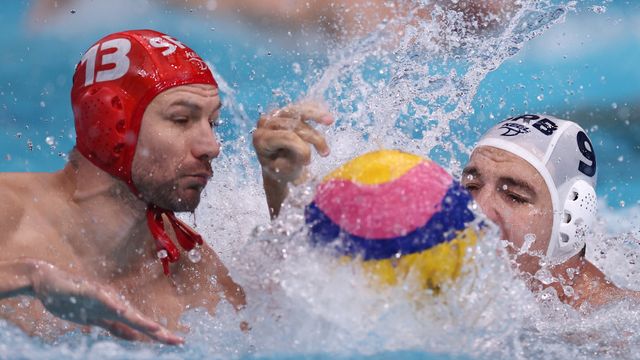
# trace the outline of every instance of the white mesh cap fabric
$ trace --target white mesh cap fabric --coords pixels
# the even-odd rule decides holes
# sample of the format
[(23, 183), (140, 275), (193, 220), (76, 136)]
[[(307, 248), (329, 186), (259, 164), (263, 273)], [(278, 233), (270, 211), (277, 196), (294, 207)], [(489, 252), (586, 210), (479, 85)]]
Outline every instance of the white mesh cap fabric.
[(583, 129), (575, 123), (545, 115), (522, 115), (502, 121), (492, 128), (481, 138), (476, 147), (489, 146), (507, 151), (527, 161), (540, 173), (546, 183), (551, 195), (554, 217), (550, 242), (546, 254), (551, 263), (560, 263), (579, 252), (584, 247), (586, 234), (595, 220), (596, 206), (595, 186), (596, 182), (596, 158), (593, 145)]

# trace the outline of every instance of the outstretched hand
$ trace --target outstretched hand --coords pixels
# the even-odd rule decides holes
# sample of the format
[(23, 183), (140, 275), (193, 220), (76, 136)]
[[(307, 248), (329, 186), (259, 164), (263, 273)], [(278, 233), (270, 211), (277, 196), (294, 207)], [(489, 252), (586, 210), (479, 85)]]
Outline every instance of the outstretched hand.
[(109, 331), (114, 335), (129, 340), (145, 340), (149, 338), (167, 344), (174, 345), (183, 344), (183, 339), (175, 335), (158, 323), (145, 316), (124, 300), (110, 287), (92, 282), (80, 277), (67, 273), (48, 263), (38, 262), (32, 275), (32, 285), (34, 296), (38, 298), (49, 312), (56, 316), (69, 321), (83, 325), (93, 325), (101, 327)]
[(269, 176), (284, 183), (294, 181), (299, 177), (304, 166), (309, 164), (311, 157), (311, 144), (321, 156), (328, 156), (330, 150), (323, 135), (308, 123), (312, 122), (324, 125), (329, 125), (333, 123), (333, 116), (319, 104), (309, 102), (291, 105), (273, 112), (260, 118), (253, 136), (253, 143), (264, 172)]
[(259, 161), (262, 167), (268, 204), (273, 217), (277, 216), (280, 206), (286, 195), (286, 187), (289, 182), (295, 182), (301, 179), (305, 166), (309, 164), (311, 159), (311, 145), (322, 157), (329, 156), (330, 150), (322, 133), (313, 128), (309, 123), (315, 123), (323, 125), (331, 125), (334, 121), (333, 117), (322, 105), (312, 102), (306, 102), (288, 106), (261, 117), (253, 134), (253, 144)]

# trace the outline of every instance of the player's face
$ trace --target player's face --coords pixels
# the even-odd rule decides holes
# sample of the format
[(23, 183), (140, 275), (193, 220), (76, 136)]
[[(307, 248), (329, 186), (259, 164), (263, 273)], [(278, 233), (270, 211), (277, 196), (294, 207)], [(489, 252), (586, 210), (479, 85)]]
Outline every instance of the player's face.
[[(482, 146), (475, 150), (463, 172), (462, 183), (471, 193), (485, 214), (501, 228), (502, 237), (511, 243), (510, 251), (517, 256), (518, 263), (522, 271), (534, 274), (539, 268), (539, 257), (545, 253), (549, 243), (553, 222), (553, 213), (551, 197), (544, 180), (537, 170), (525, 160), (506, 151), (488, 146)], [(527, 248), (526, 239), (531, 239), (535, 235), (535, 241)]]
[(163, 208), (175, 211), (193, 211), (199, 203), (202, 191), (212, 175), (211, 160), (219, 155), (220, 147), (212, 127), (219, 117), (220, 101), (217, 89), (210, 85), (185, 85), (172, 88), (159, 94), (148, 106), (144, 114), (133, 164), (132, 176), (135, 185), (147, 201)]

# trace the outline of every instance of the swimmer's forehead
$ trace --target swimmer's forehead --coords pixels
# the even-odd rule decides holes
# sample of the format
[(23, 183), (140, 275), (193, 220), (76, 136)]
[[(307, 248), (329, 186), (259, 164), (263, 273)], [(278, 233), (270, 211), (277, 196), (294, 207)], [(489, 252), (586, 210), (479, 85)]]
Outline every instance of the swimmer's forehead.
[(479, 157), (483, 157), (499, 163), (511, 163), (522, 164), (527, 166), (536, 172), (536, 169), (532, 166), (523, 158), (512, 153), (508, 151), (491, 146), (480, 146), (473, 150), (470, 160), (470, 162)]
[(519, 187), (526, 191), (537, 192), (536, 189), (544, 185), (544, 180), (539, 172), (529, 162), (522, 158), (505, 150), (500, 149), (488, 146), (480, 146), (473, 151), (469, 163), (463, 170), (463, 179), (469, 176), (480, 179), (496, 178), (499, 182), (506, 185)]
[(214, 112), (220, 109), (222, 105), (217, 88), (211, 85), (205, 84), (191, 84), (187, 85), (177, 86), (164, 91), (156, 96), (153, 100), (150, 105), (163, 106), (170, 108), (173, 106), (184, 106), (192, 108), (199, 108), (205, 105), (212, 104)]

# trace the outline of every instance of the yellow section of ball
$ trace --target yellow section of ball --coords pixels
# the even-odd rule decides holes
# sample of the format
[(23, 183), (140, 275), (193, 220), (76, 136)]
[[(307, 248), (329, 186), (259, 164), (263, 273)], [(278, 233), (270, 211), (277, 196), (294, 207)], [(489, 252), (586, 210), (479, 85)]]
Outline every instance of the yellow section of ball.
[(332, 172), (323, 179), (324, 182), (334, 179), (341, 180), (349, 180), (364, 185), (376, 185), (392, 181), (400, 177), (420, 163), (429, 161), (421, 157), (411, 154), (395, 150), (381, 150), (362, 155), (348, 162)]
[(386, 285), (396, 285), (403, 282), (412, 280), (418, 282), (418, 288), (438, 290), (442, 284), (455, 279), (459, 276), (466, 257), (466, 249), (475, 245), (479, 234), (474, 230), (469, 228), (459, 232), (456, 238), (418, 253), (403, 255), (399, 258), (363, 261), (362, 265), (366, 273), (372, 276), (375, 283)]

